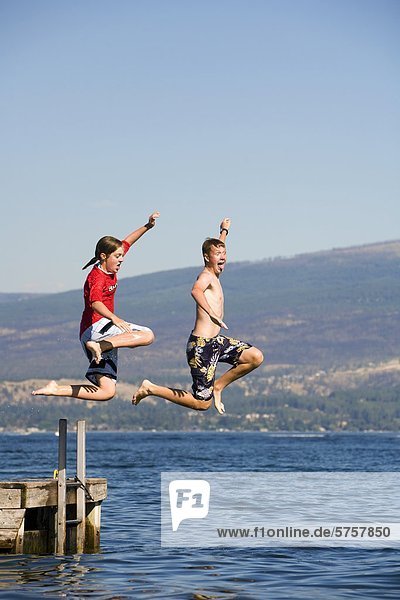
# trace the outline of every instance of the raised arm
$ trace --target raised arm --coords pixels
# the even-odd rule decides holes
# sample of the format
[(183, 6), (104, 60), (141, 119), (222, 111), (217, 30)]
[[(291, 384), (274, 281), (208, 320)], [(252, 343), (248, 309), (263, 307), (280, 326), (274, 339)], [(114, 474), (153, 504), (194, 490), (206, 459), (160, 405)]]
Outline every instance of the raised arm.
[(207, 288), (208, 288), (212, 281), (212, 276), (204, 270), (199, 276), (194, 284), (192, 288), (191, 294), (197, 305), (207, 314), (208, 314), (211, 320), (220, 327), (228, 329), (227, 325), (222, 321), (220, 317), (216, 315), (208, 302), (204, 293)]
[(129, 246), (133, 244), (149, 230), (155, 226), (156, 220), (161, 214), (157, 211), (152, 213), (149, 218), (147, 223), (143, 226), (134, 231), (125, 237), (125, 241), (129, 243)]
[(231, 224), (231, 219), (229, 218), (224, 218), (220, 225), (220, 231), (219, 240), (225, 243), (227, 235), (228, 235)]

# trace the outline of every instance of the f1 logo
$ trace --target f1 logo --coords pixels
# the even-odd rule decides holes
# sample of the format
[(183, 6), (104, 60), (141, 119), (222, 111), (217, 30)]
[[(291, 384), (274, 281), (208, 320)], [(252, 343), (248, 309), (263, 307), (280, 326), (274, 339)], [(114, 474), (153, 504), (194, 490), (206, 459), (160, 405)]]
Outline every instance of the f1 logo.
[(204, 480), (175, 480), (170, 482), (169, 487), (169, 494), (171, 511), (172, 527), (173, 531), (177, 531), (180, 524), (183, 520), (191, 518), (204, 518), (208, 515), (210, 495), (210, 485), (208, 481)]

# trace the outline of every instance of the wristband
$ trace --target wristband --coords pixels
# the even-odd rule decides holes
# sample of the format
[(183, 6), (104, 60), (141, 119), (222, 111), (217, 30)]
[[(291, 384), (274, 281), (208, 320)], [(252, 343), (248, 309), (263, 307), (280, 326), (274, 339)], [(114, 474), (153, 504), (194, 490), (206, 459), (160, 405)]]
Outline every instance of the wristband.
[(228, 229), (226, 228), (221, 228), (220, 230), (220, 234), (224, 231), (225, 231), (227, 236), (229, 233)]

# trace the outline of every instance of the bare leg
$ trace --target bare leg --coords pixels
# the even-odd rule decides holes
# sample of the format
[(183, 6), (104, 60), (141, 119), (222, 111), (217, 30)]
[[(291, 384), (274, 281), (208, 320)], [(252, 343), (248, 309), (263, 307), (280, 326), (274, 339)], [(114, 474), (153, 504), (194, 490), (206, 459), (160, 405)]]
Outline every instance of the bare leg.
[(259, 366), (263, 361), (263, 356), (260, 350), (252, 346), (251, 348), (244, 350), (241, 355), (237, 366), (231, 368), (215, 381), (214, 388), (214, 399), (215, 407), (220, 414), (225, 413), (225, 408), (221, 398), (222, 390), (234, 381), (244, 376)]
[(132, 398), (132, 402), (135, 406), (146, 397), (150, 395), (160, 397), (182, 406), (200, 411), (207, 410), (211, 404), (211, 400), (205, 401), (197, 400), (192, 394), (187, 391), (159, 386), (145, 379)]
[(71, 397), (85, 400), (100, 401), (105, 401), (111, 399), (115, 394), (116, 383), (108, 377), (104, 376), (98, 376), (98, 387), (92, 384), (64, 385), (58, 385), (56, 381), (51, 381), (44, 387), (32, 392), (32, 395), (56, 396)]
[[(186, 391), (157, 385), (146, 379), (145, 379), (132, 398), (132, 403), (136, 405), (147, 396), (155, 396), (160, 397), (179, 405), (196, 410), (207, 410), (211, 404), (211, 400), (205, 401), (198, 400), (190, 393)], [(214, 389), (214, 399), (216, 408), (220, 414), (224, 413), (225, 409), (221, 399), (222, 390), (228, 385), (258, 367), (263, 362), (263, 354), (256, 348), (253, 347), (242, 352), (238, 365), (232, 368), (225, 373), (215, 382)]]
[(103, 353), (111, 350), (114, 348), (120, 348), (124, 347), (131, 348), (148, 345), (154, 341), (154, 333), (149, 329), (148, 331), (137, 331), (127, 332), (107, 338), (98, 342), (91, 340), (86, 343), (86, 348), (92, 353), (92, 358), (96, 363), (100, 362)]

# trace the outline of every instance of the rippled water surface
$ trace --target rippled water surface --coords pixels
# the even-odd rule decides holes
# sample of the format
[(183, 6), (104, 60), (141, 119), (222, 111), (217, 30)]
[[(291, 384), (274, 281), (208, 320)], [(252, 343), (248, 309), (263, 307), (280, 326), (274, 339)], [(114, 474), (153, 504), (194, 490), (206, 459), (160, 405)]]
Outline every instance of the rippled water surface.
[[(60, 557), (50, 556), (0, 555), (0, 597), (10, 599), (25, 596), (47, 598), (177, 598), (198, 599), (205, 598), (276, 599), (297, 598), (400, 598), (400, 551), (392, 549), (303, 548), (169, 549), (160, 547), (160, 472), (165, 471), (400, 471), (400, 437), (396, 434), (357, 434), (295, 435), (256, 433), (88, 433), (87, 437), (87, 474), (92, 477), (106, 477), (108, 481), (108, 497), (102, 506), (102, 545), (99, 554)], [(35, 434), (23, 436), (1, 434), (0, 439), (0, 480), (50, 477), (56, 467), (58, 440), (53, 434)], [(73, 466), (75, 438), (72, 434), (68, 439), (70, 476), (74, 474)]]

